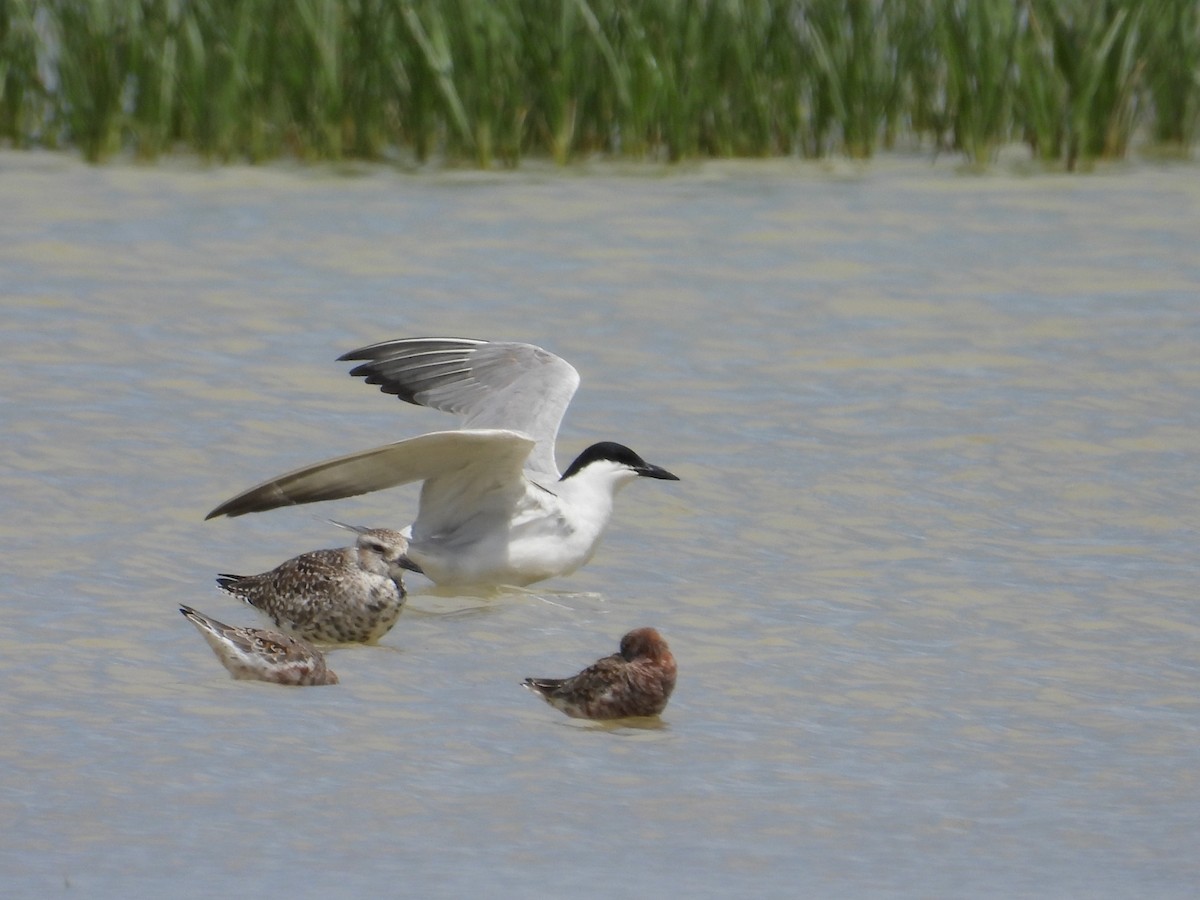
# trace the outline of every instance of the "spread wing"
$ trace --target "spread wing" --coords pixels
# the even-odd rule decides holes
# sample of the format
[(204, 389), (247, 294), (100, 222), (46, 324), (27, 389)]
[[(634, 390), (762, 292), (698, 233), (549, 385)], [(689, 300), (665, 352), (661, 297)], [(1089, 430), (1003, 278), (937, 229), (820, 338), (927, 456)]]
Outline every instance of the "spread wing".
[(492, 479), (522, 480), (522, 467), (535, 442), (530, 437), (513, 431), (492, 429), (437, 432), (316, 463), (269, 480), (226, 501), (207, 514), (206, 520), (223, 515), (232, 517), (286, 506), (354, 496), (414, 482), (445, 478), (457, 472), (487, 471)]
[(580, 382), (578, 372), (565, 360), (533, 344), (510, 342), (493, 342), (456, 338), (418, 338), (385, 341), (347, 353), (340, 360), (365, 361), (350, 372), (405, 401), (462, 416), (464, 428), (517, 431), (530, 436), (536, 442), (524, 465), (536, 479), (557, 480), (560, 475), (554, 456), (555, 441), (563, 415)]

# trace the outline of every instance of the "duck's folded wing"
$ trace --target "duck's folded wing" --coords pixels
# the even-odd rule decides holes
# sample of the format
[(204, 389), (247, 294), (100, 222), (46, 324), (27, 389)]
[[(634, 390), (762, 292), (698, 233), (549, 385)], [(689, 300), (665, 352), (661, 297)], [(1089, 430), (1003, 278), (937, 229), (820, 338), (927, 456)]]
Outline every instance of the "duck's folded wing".
[(535, 442), (529, 437), (513, 430), (480, 430), (437, 432), (316, 463), (274, 478), (241, 493), (212, 510), (205, 519), (223, 516), (233, 517), (280, 507), (348, 497), (447, 475), (468, 466), (485, 465), (497, 472), (519, 472)]

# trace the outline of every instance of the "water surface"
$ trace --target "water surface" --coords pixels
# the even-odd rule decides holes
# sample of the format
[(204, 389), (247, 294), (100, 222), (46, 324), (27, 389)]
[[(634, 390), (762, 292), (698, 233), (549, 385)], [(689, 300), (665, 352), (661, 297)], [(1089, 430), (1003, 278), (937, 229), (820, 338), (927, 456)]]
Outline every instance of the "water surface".
[[(83, 166), (66, 157), (0, 153), (0, 379), (3, 600), (0, 610), (0, 880), (7, 896), (423, 896), (588, 897), (625, 893), (778, 897), (1193, 897), (1200, 880), (1200, 620), (1196, 552), (1200, 515), (1200, 183), (1194, 167), (1130, 167), (1091, 177), (962, 176), (952, 166), (892, 158), (858, 171), (786, 164), (710, 166), (649, 175), (631, 172), (404, 175), (385, 170)], [(177, 607), (182, 601), (230, 622), (259, 623), (212, 584), (217, 571), (260, 572), (297, 553), (346, 541), (322, 516), (378, 526), (404, 526), (416, 508), (413, 489), (204, 523), (205, 512), (235, 492), (288, 468), (451, 424), (348, 378), (338, 354), (382, 338), (442, 334), (539, 342), (575, 363), (584, 380), (560, 436), (562, 463), (593, 440), (618, 439), (684, 479), (628, 487), (600, 553), (582, 572), (494, 602), (431, 596), (417, 577), (410, 607), (380, 646), (332, 651), (341, 686), (303, 690), (231, 681)], [(658, 729), (610, 728), (569, 721), (517, 686), (524, 675), (569, 675), (639, 624), (659, 627), (679, 658), (680, 685)]]

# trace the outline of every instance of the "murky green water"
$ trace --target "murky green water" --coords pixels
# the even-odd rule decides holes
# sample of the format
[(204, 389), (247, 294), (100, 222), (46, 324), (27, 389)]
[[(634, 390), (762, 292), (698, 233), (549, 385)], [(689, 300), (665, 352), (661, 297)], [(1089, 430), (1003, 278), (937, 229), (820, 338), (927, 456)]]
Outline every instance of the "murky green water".
[[(882, 160), (861, 173), (782, 165), (709, 167), (656, 178), (623, 173), (412, 176), (258, 169), (86, 168), (64, 157), (0, 154), (0, 490), (4, 585), (0, 614), (0, 878), (7, 896), (595, 896), (630, 893), (751, 897), (1193, 897), (1200, 877), (1195, 847), (1200, 820), (1200, 181), (1195, 167), (1132, 168), (1094, 177), (967, 177), (924, 161)], [(536, 341), (574, 362), (584, 379), (560, 436), (564, 458), (597, 439), (621, 440), (685, 480), (630, 486), (598, 557), (578, 575), (488, 605), (420, 595), (380, 647), (333, 651), (341, 686), (300, 691), (231, 681), (176, 607), (181, 601), (229, 621), (258, 623), (212, 585), (217, 571), (261, 571), (298, 552), (345, 542), (321, 517), (400, 527), (415, 509), (411, 489), (205, 524), (203, 513), (238, 490), (293, 466), (449, 425), (447, 417), (401, 404), (348, 377), (338, 354), (376, 339), (439, 333)], [(638, 624), (659, 627), (679, 658), (680, 684), (658, 730), (608, 729), (569, 721), (517, 686), (522, 676), (570, 674)]]

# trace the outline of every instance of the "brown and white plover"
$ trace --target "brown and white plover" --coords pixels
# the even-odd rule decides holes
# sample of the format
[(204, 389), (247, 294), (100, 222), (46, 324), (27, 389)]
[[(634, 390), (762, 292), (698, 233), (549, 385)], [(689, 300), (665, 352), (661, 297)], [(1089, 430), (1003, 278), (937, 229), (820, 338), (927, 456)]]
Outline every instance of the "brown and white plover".
[(619, 653), (603, 658), (574, 676), (562, 679), (526, 678), (523, 685), (569, 716), (578, 718), (603, 719), (656, 716), (664, 710), (675, 686), (677, 669), (675, 660), (666, 642), (653, 627), (633, 629), (622, 637)]
[(221, 589), (255, 607), (286, 632), (308, 640), (331, 643), (376, 642), (394, 626), (408, 596), (401, 577), (405, 569), (420, 571), (407, 558), (408, 541), (400, 532), (381, 528), (372, 529), (334, 523), (359, 533), (355, 547), (318, 550), (299, 555), (262, 574), (247, 576), (220, 574), (216, 580)]
[(235, 679), (253, 679), (293, 686), (337, 685), (338, 677), (327, 665), (322, 653), (306, 641), (277, 632), (260, 629), (229, 626), (187, 606), (181, 606), (180, 610), (198, 629), (218, 658)]

